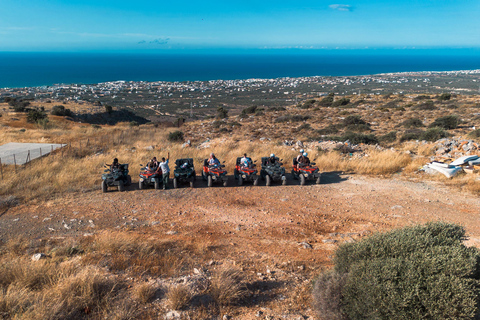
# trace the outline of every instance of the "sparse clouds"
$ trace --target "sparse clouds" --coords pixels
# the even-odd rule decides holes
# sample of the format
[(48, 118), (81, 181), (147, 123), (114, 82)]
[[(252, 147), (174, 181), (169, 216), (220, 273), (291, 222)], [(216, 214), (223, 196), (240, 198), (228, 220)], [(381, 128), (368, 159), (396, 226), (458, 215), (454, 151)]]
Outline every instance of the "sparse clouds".
[(344, 11), (348, 12), (353, 10), (351, 9), (353, 9), (351, 5), (343, 4), (333, 4), (329, 5), (329, 8), (335, 10), (340, 11)]
[(147, 44), (163, 45), (167, 44), (169, 42), (170, 38), (158, 38), (148, 42), (144, 40), (138, 42), (138, 44), (144, 44), (149, 43)]

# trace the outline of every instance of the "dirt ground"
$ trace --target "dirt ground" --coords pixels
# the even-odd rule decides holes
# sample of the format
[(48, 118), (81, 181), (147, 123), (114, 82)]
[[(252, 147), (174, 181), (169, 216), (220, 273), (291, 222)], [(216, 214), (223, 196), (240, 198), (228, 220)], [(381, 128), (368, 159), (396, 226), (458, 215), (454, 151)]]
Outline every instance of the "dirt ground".
[(194, 243), (205, 248), (207, 259), (197, 268), (207, 268), (224, 263), (232, 263), (240, 267), (257, 286), (258, 291), (253, 293), (251, 305), (225, 311), (237, 319), (249, 319), (269, 315), (290, 319), (313, 317), (310, 302), (310, 285), (315, 276), (332, 265), (332, 254), (337, 246), (346, 241), (353, 241), (374, 232), (430, 221), (454, 222), (465, 226), (469, 237), (468, 244), (480, 247), (480, 201), (475, 195), (461, 193), (436, 182), (406, 180), (400, 176), (384, 179), (331, 172), (322, 174), (322, 184), (298, 186), (298, 181), (290, 180), (288, 186), (235, 186), (230, 176), (230, 187), (215, 186), (207, 189), (206, 183), (197, 180), (196, 187), (164, 190), (138, 190), (134, 184), (127, 192), (112, 191), (104, 194), (100, 191), (68, 194), (64, 197), (33, 205), (20, 205), (0, 214), (0, 240), (21, 234), (36, 239), (48, 237), (83, 236), (107, 230), (127, 230), (144, 234), (151, 237)]

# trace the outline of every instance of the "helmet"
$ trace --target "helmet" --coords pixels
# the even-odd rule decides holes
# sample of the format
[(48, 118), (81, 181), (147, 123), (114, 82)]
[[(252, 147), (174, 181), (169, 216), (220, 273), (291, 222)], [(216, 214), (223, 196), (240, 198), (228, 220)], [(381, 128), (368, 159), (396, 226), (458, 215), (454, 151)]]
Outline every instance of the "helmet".
[(304, 149), (301, 149), (300, 152), (301, 153), (303, 154), (304, 153)]
[(271, 153), (273, 154), (270, 154), (270, 157), (275, 157), (275, 154)]
[(308, 154), (309, 153), (305, 152), (304, 151), (303, 156), (307, 157), (305, 156), (308, 156)]
[(115, 157), (113, 161), (115, 162), (118, 162), (118, 159), (116, 158)]

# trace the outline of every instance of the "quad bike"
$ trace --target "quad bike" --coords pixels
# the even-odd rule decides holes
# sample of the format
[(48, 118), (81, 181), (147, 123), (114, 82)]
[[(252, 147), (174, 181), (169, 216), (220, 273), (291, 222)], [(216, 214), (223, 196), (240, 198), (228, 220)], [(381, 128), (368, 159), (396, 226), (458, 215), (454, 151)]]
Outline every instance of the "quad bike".
[(222, 165), (209, 165), (208, 161), (209, 160), (205, 158), (202, 172), (202, 176), (203, 180), (207, 181), (208, 188), (209, 187), (213, 186), (213, 182), (223, 182), (223, 186), (226, 187), (228, 182), (227, 173), (228, 172), (224, 169), (225, 165), (221, 164)]
[(275, 163), (273, 164), (269, 162), (270, 157), (262, 157), (261, 162), (262, 160), (262, 166), (260, 174), (262, 180), (266, 180), (266, 186), (270, 186), (272, 181), (281, 181), (282, 185), (286, 185), (287, 181), (285, 173), (285, 169), (280, 161), (278, 157), (275, 157)]
[(107, 167), (107, 168), (102, 175), (102, 181), (101, 185), (103, 193), (107, 192), (109, 187), (117, 187), (120, 192), (124, 191), (126, 186), (131, 185), (131, 178), (128, 174), (129, 172), (128, 168), (128, 164), (122, 164), (117, 168), (112, 169)]
[(146, 188), (147, 186), (149, 187), (153, 186), (157, 190), (162, 188), (163, 187), (162, 182), (162, 173), (161, 169), (155, 170), (149, 170), (148, 167), (143, 168), (143, 166), (144, 165), (140, 165), (143, 169), (143, 171), (140, 171), (139, 178), (140, 176), (139, 183), (139, 188), (140, 190)]
[(194, 187), (194, 183), (196, 179), (196, 173), (194, 168), (193, 159), (191, 158), (186, 158), (182, 159), (177, 159), (175, 163), (174, 175), (173, 182), (173, 188), (177, 188), (179, 183), (188, 183), (192, 189)]
[[(258, 180), (256, 164), (252, 164), (249, 166), (245, 166), (241, 165), (241, 157), (237, 157), (236, 163), (234, 171), (234, 178), (239, 181), (238, 182), (239, 187), (240, 186), (246, 181), (252, 181), (254, 186), (258, 185)], [(252, 163), (250, 158), (249, 157), (250, 163)]]
[(318, 167), (315, 166), (315, 163), (301, 164), (298, 163), (296, 158), (293, 159), (293, 163), (292, 174), (294, 179), (299, 179), (300, 181), (300, 185), (305, 185), (305, 184), (307, 180), (315, 180), (316, 184), (320, 184), (321, 180), (321, 174), (319, 171)]

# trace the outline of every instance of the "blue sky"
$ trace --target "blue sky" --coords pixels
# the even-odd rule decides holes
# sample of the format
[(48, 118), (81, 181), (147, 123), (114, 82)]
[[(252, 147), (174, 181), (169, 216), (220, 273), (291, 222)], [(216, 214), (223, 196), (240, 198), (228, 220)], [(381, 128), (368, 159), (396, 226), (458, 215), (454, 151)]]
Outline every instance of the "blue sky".
[(291, 1), (276, 0), (210, 1), (158, 1), (143, 0), (139, 1), (43, 0), (0, 0), (2, 15), (0, 22), (0, 51), (72, 51), (95, 50), (136, 51), (181, 50), (223, 50), (280, 49), (289, 48), (314, 49), (413, 48), (480, 48), (480, 1), (466, 0), (350, 1), (342, 2), (317, 0)]

